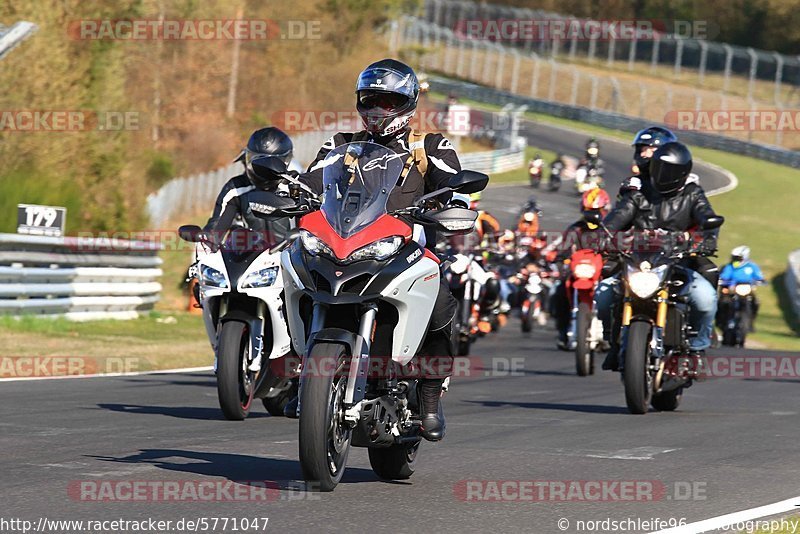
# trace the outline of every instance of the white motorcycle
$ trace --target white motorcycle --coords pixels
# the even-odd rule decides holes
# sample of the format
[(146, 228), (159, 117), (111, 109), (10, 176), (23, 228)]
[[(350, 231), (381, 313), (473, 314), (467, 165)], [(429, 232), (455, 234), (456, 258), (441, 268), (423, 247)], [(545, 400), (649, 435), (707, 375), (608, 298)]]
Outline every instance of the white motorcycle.
[[(284, 313), (282, 294), (284, 288), (280, 262), (280, 252), (269, 250), (275, 244), (271, 236), (244, 228), (235, 228), (229, 232), (226, 239), (219, 245), (210, 239), (198, 226), (186, 225), (179, 229), (181, 238), (198, 244), (198, 260), (192, 269), (199, 280), (200, 298), (205, 326), (215, 354), (215, 369), (220, 406), (226, 418), (232, 420), (244, 420), (249, 413), (253, 399), (260, 398), (271, 415), (283, 415), (283, 408), (297, 392), (292, 378), (297, 375), (299, 360), (293, 357), (291, 342)], [(258, 194), (250, 196), (251, 209), (254, 213), (271, 210), (279, 197), (264, 191), (262, 199)]]

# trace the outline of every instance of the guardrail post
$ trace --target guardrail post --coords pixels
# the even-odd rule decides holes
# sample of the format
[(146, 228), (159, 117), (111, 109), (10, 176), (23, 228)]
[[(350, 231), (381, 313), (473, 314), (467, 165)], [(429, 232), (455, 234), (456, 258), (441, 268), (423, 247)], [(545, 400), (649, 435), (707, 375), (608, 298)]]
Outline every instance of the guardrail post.
[(548, 95), (548, 100), (552, 102), (555, 101), (555, 93), (557, 73), (558, 66), (554, 59), (550, 58), (548, 62), (550, 65), (550, 77)]
[(463, 78), (463, 69), (465, 62), (465, 41), (463, 37), (455, 37), (459, 42), (456, 70), (458, 77)]
[(637, 48), (639, 33), (637, 28), (634, 33), (632, 40), (630, 41), (628, 53), (628, 70), (633, 72), (634, 68), (634, 64), (636, 56)]
[(573, 69), (572, 88), (571, 87), (570, 104), (575, 106), (577, 101), (577, 97), (580, 80), (580, 71), (577, 69)]
[(699, 68), (699, 83), (702, 85), (704, 82), (705, 75), (707, 63), (708, 43), (702, 39), (697, 41), (699, 46), (700, 46), (701, 52)]
[(747, 52), (751, 59), (750, 64), (749, 72), (748, 91), (747, 98), (749, 102), (753, 102), (753, 95), (755, 79), (757, 71), (758, 60), (758, 56), (752, 47), (747, 48)]
[(598, 83), (598, 77), (594, 75), (591, 75), (591, 88), (590, 105), (590, 109), (595, 110), (597, 109)]
[(521, 58), (519, 53), (515, 50), (513, 53), (514, 61), (512, 71), (511, 87), (510, 90), (513, 94), (518, 92), (518, 84)]
[(592, 35), (594, 36), (590, 37), (589, 43), (588, 56), (588, 62), (593, 63), (595, 59), (596, 47), (596, 36)]
[(616, 39), (615, 35), (611, 34), (608, 44), (608, 51), (607, 62), (608, 66), (613, 66), (615, 59)]
[(654, 73), (659, 60), (660, 41), (660, 37), (658, 33), (653, 33), (653, 43), (651, 59), (650, 70), (651, 73)]
[(727, 93), (729, 88), (731, 73), (733, 50), (731, 46), (727, 44), (722, 44), (725, 51), (725, 59), (723, 87), (723, 91)]
[(676, 41), (676, 55), (674, 67), (674, 75), (678, 77), (681, 73), (682, 61), (684, 43), (683, 39), (679, 38)]
[(506, 54), (503, 47), (497, 43), (495, 51), (497, 58), (497, 64), (495, 80), (495, 85), (498, 89), (502, 88), (504, 80), (505, 62), (505, 58)]
[(534, 57), (533, 60), (532, 76), (531, 83), (531, 88), (530, 92), (531, 96), (535, 98), (538, 93), (538, 87), (540, 72), (540, 61), (538, 57)]
[(784, 62), (783, 56), (777, 52), (773, 52), (773, 57), (775, 58), (776, 64), (775, 84), (774, 93), (774, 102), (779, 106), (782, 100), (781, 93), (781, 87)]

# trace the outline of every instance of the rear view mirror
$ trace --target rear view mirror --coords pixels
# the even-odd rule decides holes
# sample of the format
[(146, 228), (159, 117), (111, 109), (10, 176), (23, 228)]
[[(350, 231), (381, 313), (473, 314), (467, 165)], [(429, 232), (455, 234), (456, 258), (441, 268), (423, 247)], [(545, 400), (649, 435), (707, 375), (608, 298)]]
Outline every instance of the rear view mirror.
[(435, 226), (437, 230), (449, 235), (467, 234), (474, 230), (478, 213), (470, 209), (455, 207), (451, 207), (440, 210), (426, 213), (423, 217)]
[(488, 175), (474, 171), (467, 170), (463, 170), (452, 176), (448, 182), (448, 187), (453, 191), (465, 194), (472, 194), (483, 190), (488, 185), (489, 177)]
[(724, 217), (720, 215), (715, 215), (707, 218), (701, 225), (703, 230), (710, 230), (718, 228), (724, 223)]
[(199, 226), (195, 225), (183, 225), (178, 229), (179, 237), (182, 239), (189, 242), (199, 242), (203, 241), (204, 235), (202, 230)]

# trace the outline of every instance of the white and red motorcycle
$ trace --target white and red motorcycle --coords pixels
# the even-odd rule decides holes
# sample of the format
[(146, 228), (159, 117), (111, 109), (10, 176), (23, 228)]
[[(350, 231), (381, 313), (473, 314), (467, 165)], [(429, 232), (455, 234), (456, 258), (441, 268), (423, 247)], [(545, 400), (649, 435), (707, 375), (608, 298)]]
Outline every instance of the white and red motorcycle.
[(477, 213), (462, 207), (441, 207), (434, 199), (448, 192), (472, 193), (482, 190), (488, 182), (488, 176), (466, 170), (454, 175), (447, 187), (424, 196), (411, 207), (389, 213), (386, 204), (403, 171), (404, 157), (374, 143), (359, 142), (338, 146), (324, 159), (324, 190), (321, 210), (306, 214), (299, 222), (299, 236), (284, 253), (282, 258), (287, 314), (295, 352), (303, 355), (300, 390), (299, 457), (305, 479), (323, 491), (333, 491), (343, 475), (351, 446), (367, 447), (372, 468), (383, 479), (405, 479), (412, 475), (420, 441), (419, 428), (420, 414), (415, 387), (419, 373), (415, 356), (423, 342), (441, 282), (440, 259), (413, 238), (415, 224), (449, 234), (472, 232)]

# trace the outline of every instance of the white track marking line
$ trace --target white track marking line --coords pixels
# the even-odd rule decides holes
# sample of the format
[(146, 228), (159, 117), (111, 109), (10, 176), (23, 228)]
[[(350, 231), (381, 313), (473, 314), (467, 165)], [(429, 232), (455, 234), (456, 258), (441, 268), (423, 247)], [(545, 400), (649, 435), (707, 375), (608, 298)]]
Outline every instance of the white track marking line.
[(121, 377), (166, 374), (175, 374), (199, 372), (214, 370), (211, 365), (206, 367), (198, 367), (147, 371), (135, 372), (126, 372), (98, 374), (74, 375), (53, 376), (31, 377), (18, 377), (0, 378), (0, 383), (5, 382), (43, 380), (66, 379), (95, 378), (100, 378)]
[(797, 511), (800, 504), (800, 497), (795, 497), (790, 499), (759, 507), (723, 515), (696, 522), (659, 531), (651, 534), (694, 534), (711, 531), (719, 529), (742, 522), (751, 521), (759, 518), (781, 514), (792, 511)]

